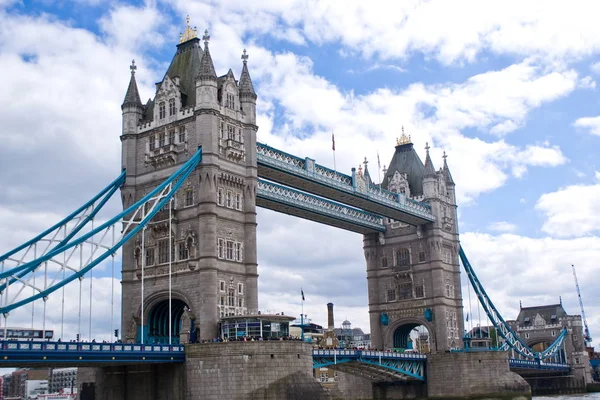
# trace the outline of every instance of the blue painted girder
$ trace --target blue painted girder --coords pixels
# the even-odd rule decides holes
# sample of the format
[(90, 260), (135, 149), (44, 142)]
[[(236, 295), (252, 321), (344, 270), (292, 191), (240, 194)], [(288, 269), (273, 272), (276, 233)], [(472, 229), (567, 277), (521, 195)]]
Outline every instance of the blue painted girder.
[(353, 374), (359, 374), (365, 376), (370, 376), (375, 380), (416, 380), (425, 381), (425, 366), (427, 359), (425, 355), (388, 352), (365, 350), (339, 350), (313, 350), (313, 368), (318, 368), (325, 367), (337, 369)]
[(256, 199), (257, 206), (325, 224), (343, 229), (365, 234), (376, 232), (385, 232), (385, 227), (382, 217), (359, 209), (325, 199), (268, 181), (259, 178)]

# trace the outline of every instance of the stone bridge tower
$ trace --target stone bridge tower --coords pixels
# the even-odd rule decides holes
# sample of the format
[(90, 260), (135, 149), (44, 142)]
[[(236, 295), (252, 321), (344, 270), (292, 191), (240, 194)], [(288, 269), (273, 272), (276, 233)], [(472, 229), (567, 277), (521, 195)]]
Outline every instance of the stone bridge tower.
[(373, 346), (378, 349), (409, 348), (411, 332), (420, 325), (426, 326), (428, 332), (421, 331), (419, 337), (413, 339), (420, 341), (421, 351), (441, 352), (453, 348), (462, 347), (463, 325), (463, 315), (458, 256), (459, 238), (458, 234), (455, 192), (455, 186), (444, 156), (444, 165), (437, 172), (434, 168), (427, 145), (425, 164), (420, 160), (409, 137), (403, 133), (398, 142), (388, 170), (384, 170), (382, 187), (415, 200), (428, 202), (436, 219), (435, 222), (419, 226), (411, 226), (386, 218), (385, 223), (387, 231), (380, 235), (373, 234), (364, 236), (364, 248), (367, 265), (367, 271), (371, 338)]
[[(219, 317), (244, 314), (258, 309), (257, 290), (256, 218), (255, 194), (257, 183), (256, 144), (256, 96), (247, 66), (248, 57), (244, 49), (241, 74), (238, 82), (231, 69), (223, 76), (217, 76), (210, 53), (208, 31), (202, 37), (203, 45), (192, 27), (188, 24), (169, 67), (161, 81), (157, 83), (155, 96), (142, 105), (135, 80), (135, 64), (131, 68), (131, 80), (123, 103), (122, 166), (126, 171), (126, 182), (122, 189), (123, 207), (128, 207), (168, 177), (202, 145), (203, 160), (175, 196), (170, 214), (168, 207), (158, 213), (145, 230), (143, 244), (141, 234), (123, 246), (122, 284), (122, 337), (129, 341), (139, 341), (141, 337), (140, 325), (143, 321), (144, 342), (168, 342), (168, 280), (169, 262), (172, 269), (172, 332), (175, 342), (191, 338), (206, 339), (216, 337)], [(141, 289), (141, 270), (144, 268), (144, 304), (142, 316)]]

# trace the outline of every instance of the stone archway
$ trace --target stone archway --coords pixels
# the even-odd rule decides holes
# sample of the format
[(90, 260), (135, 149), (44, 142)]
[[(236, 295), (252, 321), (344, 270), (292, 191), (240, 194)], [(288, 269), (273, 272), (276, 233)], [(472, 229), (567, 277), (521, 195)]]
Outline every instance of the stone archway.
[(391, 349), (395, 349), (399, 351), (414, 351), (422, 353), (430, 353), (434, 347), (434, 340), (431, 328), (430, 328), (426, 322), (416, 319), (398, 321), (390, 327), (387, 334), (388, 338), (386, 348)]

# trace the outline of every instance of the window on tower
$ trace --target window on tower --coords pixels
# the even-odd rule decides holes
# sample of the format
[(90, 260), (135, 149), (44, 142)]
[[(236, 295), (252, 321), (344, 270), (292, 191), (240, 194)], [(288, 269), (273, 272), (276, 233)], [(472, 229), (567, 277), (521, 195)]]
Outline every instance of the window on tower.
[(410, 254), (408, 249), (404, 248), (402, 248), (396, 252), (396, 265), (401, 267), (405, 267), (410, 266)]
[(165, 104), (164, 102), (160, 102), (159, 105), (159, 119), (164, 119), (166, 115)]
[(149, 139), (149, 150), (152, 151), (155, 149), (155, 136), (150, 136)]
[(403, 283), (399, 285), (398, 286), (398, 291), (399, 299), (403, 300), (404, 299), (409, 299), (413, 298), (412, 287), (412, 283), (408, 282), (407, 283)]
[(387, 292), (387, 301), (390, 302), (395, 301), (396, 299), (396, 293), (395, 289), (388, 289)]
[(154, 248), (146, 248), (146, 261), (145, 265), (147, 266), (151, 266), (154, 265)]
[(175, 101), (175, 99), (169, 99), (169, 115), (172, 116), (176, 114)]
[(169, 143), (167, 144), (174, 145), (175, 143), (175, 129), (171, 129), (170, 131), (169, 129)]
[(164, 132), (159, 134), (159, 147), (163, 147), (165, 144), (165, 134)]
[(194, 198), (193, 194), (194, 194), (192, 189), (188, 189), (185, 193), (185, 206), (187, 207), (192, 206), (194, 202)]
[(185, 242), (180, 242), (179, 245), (179, 260), (187, 260), (189, 257), (189, 250)]
[(226, 96), (226, 100), (225, 107), (232, 109), (235, 109), (235, 97), (233, 94), (229, 93), (227, 93)]
[(180, 128), (179, 126), (179, 143), (184, 143), (186, 139), (186, 133), (185, 126), (181, 126)]

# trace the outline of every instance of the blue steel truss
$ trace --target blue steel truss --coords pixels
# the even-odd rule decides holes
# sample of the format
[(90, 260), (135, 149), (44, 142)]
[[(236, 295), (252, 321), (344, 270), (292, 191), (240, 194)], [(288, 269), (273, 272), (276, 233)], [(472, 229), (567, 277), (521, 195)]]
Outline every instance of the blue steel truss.
[[(257, 142), (257, 160), (259, 167), (262, 165), (309, 181), (353, 195), (359, 198), (365, 198), (375, 204), (382, 205), (409, 215), (417, 217), (423, 222), (433, 222), (435, 218), (432, 213), (430, 204), (413, 200), (403, 195), (391, 192), (373, 184), (362, 186), (357, 184), (356, 174), (349, 176), (317, 164), (310, 158), (303, 159), (263, 144)], [(261, 176), (275, 181), (274, 177)], [(288, 182), (279, 182), (286, 184)]]
[(493, 324), (508, 346), (524, 357), (529, 360), (541, 360), (550, 359), (556, 355), (561, 349), (567, 334), (567, 329), (564, 328), (553, 343), (546, 349), (542, 352), (537, 352), (530, 348), (510, 327), (503, 318), (494, 305), (481, 284), (467, 258), (461, 246), (459, 250), (459, 255), (468, 277), (484, 310)]
[(386, 371), (399, 379), (425, 381), (425, 366), (427, 359), (425, 355), (377, 351), (349, 350), (325, 349), (327, 350), (313, 350), (313, 368), (329, 367), (334, 368), (348, 364), (352, 364), (354, 370), (360, 370), (361, 367), (370, 368), (374, 367)]
[[(111, 256), (143, 228), (171, 199), (175, 193), (202, 159), (202, 152), (200, 147), (195, 154), (172, 175), (144, 197), (108, 221), (95, 228), (91, 225), (91, 230), (83, 235), (80, 231), (84, 227), (77, 225), (74, 230), (49, 251), (31, 261), (22, 263), (0, 273), (0, 277), (4, 282), (2, 286), (0, 312), (6, 316), (14, 309), (39, 299), (46, 301), (49, 295), (75, 279), (82, 279), (85, 274), (106, 259)], [(35, 276), (43, 271), (43, 282), (36, 284)], [(91, 218), (85, 217), (81, 219), (87, 225), (96, 213), (90, 212)], [(15, 284), (19, 284), (15, 294), (9, 293), (10, 288)], [(34, 290), (31, 295), (25, 295), (23, 290), (28, 287)], [(115, 192), (118, 187), (109, 186), (106, 194)], [(123, 181), (120, 176), (114, 183)], [(54, 231), (57, 225), (45, 232)], [(6, 254), (15, 254), (14, 250)], [(27, 244), (18, 248), (23, 249)], [(30, 245), (35, 239), (27, 243)]]
[(95, 364), (154, 363), (181, 363), (185, 361), (184, 345), (154, 345), (107, 343), (53, 342), (34, 342), (0, 341), (0, 366), (30, 366), (52, 364), (63, 364), (84, 365)]
[(257, 201), (266, 200), (286, 206), (327, 217), (352, 225), (359, 227), (364, 234), (366, 231), (383, 232), (387, 229), (383, 223), (383, 217), (352, 207), (325, 199), (262, 179), (258, 179)]
[[(0, 264), (3, 272), (7, 269), (11, 269), (35, 260), (48, 252), (65, 244), (79, 233), (97, 214), (125, 181), (125, 170), (117, 178), (90, 200), (61, 221), (27, 242), (21, 245), (5, 254), (0, 256)], [(16, 276), (9, 280), (8, 285), (13, 284), (19, 279), (24, 277), (27, 273), (32, 271), (36, 267), (32, 266), (19, 272)], [(0, 292), (6, 288), (6, 282), (0, 285)]]

